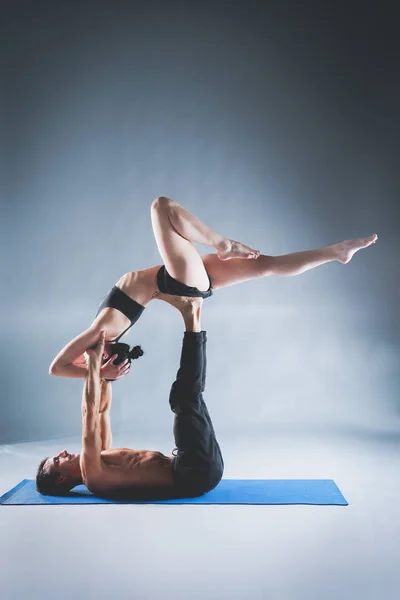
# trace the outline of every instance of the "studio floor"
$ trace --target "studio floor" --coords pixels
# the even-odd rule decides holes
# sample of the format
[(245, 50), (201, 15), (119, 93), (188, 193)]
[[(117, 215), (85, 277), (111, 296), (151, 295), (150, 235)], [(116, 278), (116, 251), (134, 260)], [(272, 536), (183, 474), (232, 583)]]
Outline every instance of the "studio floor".
[[(272, 428), (268, 432), (248, 438), (241, 436), (218, 436), (225, 457), (225, 478), (313, 478), (334, 479), (349, 503), (348, 507), (334, 506), (240, 506), (150, 505), (41, 506), (0, 506), (0, 599), (5, 600), (100, 600), (113, 598), (121, 600), (334, 600), (398, 600), (400, 585), (400, 435), (394, 431), (350, 431), (290, 432)], [(34, 479), (35, 467), (41, 458), (61, 450), (80, 451), (77, 438), (0, 446), (0, 495), (24, 478)], [(155, 447), (155, 441), (143, 439), (133, 446), (127, 434), (114, 439), (114, 446)], [(167, 453), (172, 451), (169, 441), (158, 440), (157, 449)]]

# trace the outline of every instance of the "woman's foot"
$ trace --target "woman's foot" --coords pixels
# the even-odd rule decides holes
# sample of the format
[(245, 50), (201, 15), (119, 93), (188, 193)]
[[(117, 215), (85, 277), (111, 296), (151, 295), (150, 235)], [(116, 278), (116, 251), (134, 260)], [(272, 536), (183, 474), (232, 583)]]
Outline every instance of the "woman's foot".
[(365, 248), (376, 242), (379, 237), (375, 234), (367, 238), (364, 238), (344, 241), (340, 243), (333, 245), (336, 255), (336, 259), (343, 264), (347, 264), (351, 259), (355, 253), (361, 249)]
[(260, 252), (253, 249), (239, 242), (226, 238), (220, 242), (216, 248), (217, 254), (220, 260), (224, 261), (232, 259), (256, 259), (260, 256)]

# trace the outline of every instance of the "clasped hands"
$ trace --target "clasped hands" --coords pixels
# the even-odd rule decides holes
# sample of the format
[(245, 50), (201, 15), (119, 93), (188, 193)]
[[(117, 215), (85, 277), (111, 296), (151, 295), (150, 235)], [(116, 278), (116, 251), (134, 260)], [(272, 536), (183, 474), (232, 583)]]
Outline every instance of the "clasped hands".
[(119, 379), (127, 375), (130, 371), (130, 364), (128, 359), (117, 365), (113, 365), (113, 361), (119, 356), (116, 354), (112, 355), (106, 363), (102, 365), (105, 346), (106, 331), (102, 330), (96, 346), (86, 350), (85, 357), (86, 363), (88, 368), (92, 368), (99, 373), (101, 379), (114, 380)]

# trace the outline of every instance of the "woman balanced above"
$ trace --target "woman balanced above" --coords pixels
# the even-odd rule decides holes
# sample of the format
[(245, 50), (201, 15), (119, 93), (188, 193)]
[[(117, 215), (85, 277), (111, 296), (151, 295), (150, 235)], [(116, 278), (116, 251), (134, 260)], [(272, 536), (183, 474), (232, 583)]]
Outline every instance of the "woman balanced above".
[[(350, 261), (355, 252), (376, 242), (377, 234), (364, 238), (345, 241), (321, 248), (278, 256), (263, 255), (249, 247), (215, 232), (176, 202), (166, 197), (159, 197), (151, 203), (151, 219), (156, 242), (164, 264), (124, 274), (102, 301), (95, 319), (87, 329), (67, 344), (54, 359), (50, 367), (50, 374), (72, 378), (84, 378), (86, 374), (85, 351), (96, 344), (102, 330), (108, 331), (101, 375), (104, 379), (114, 380), (124, 376), (129, 372), (130, 358), (136, 358), (142, 353), (139, 347), (134, 348), (131, 354), (126, 353), (126, 345), (113, 346), (110, 342), (117, 342), (138, 319), (151, 300), (166, 294), (182, 296), (208, 298), (216, 289), (271, 275), (282, 276), (294, 276), (334, 260), (345, 264)], [(200, 256), (193, 243), (198, 243), (215, 248), (216, 253)]]

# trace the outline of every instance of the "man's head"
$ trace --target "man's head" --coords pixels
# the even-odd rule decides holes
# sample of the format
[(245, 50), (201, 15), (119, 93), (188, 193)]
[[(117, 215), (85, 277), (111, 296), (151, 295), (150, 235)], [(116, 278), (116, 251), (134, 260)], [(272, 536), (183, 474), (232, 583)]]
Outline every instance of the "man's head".
[(36, 483), (37, 489), (40, 493), (48, 495), (62, 495), (67, 493), (75, 486), (82, 483), (82, 476), (80, 466), (80, 454), (71, 454), (64, 450), (53, 457), (48, 457), (42, 460), (38, 468), (36, 478)]

